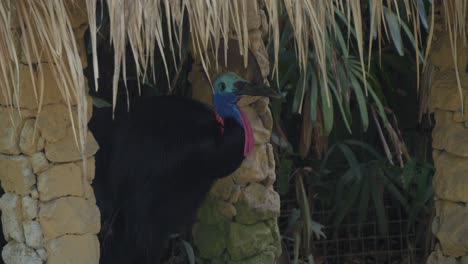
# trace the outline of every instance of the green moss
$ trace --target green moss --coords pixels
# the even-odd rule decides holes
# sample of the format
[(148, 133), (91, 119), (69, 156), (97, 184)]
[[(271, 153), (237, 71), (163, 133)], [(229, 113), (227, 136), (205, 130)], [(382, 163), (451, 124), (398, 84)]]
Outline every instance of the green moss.
[(228, 251), (233, 261), (236, 261), (244, 259), (249, 258), (258, 254), (265, 250), (273, 241), (273, 237), (270, 229), (265, 223), (261, 223), (252, 225), (243, 225), (236, 223), (229, 223), (229, 231), (227, 245)]
[(222, 224), (214, 225), (209, 225), (200, 223), (196, 223), (193, 227), (192, 231), (194, 244), (198, 251), (201, 258), (212, 259), (221, 257), (221, 255), (226, 248), (226, 231)]

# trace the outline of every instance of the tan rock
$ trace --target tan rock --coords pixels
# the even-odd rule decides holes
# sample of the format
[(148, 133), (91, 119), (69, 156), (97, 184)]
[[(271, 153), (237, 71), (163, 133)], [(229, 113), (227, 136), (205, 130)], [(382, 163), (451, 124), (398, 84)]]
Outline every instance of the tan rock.
[(249, 156), (246, 157), (240, 168), (235, 171), (231, 177), (233, 178), (235, 182), (239, 184), (243, 184), (251, 182), (260, 182), (266, 179), (268, 174), (275, 170), (270, 165), (267, 154), (267, 147), (264, 143), (263, 145), (257, 145)]
[(15, 241), (11, 241), (2, 249), (2, 258), (6, 264), (41, 264), (43, 263), (41, 259), (36, 252), (32, 249), (28, 247), (23, 243), (19, 243)]
[(271, 135), (271, 130), (269, 130), (264, 126), (262, 118), (258, 115), (254, 108), (250, 107), (244, 107), (246, 108), (241, 108), (241, 112), (242, 110), (246, 115), (252, 127), (254, 134), (255, 144), (263, 144), (269, 142)]
[(468, 157), (468, 130), (464, 127), (463, 123), (443, 124), (439, 124), (436, 120), (436, 125), (432, 132), (433, 138), (433, 148), (439, 150), (444, 150), (455, 155), (463, 157)]
[(219, 199), (226, 200), (230, 199), (231, 195), (234, 190), (235, 186), (235, 184), (232, 178), (230, 177), (225, 177), (216, 181), (210, 191), (210, 194), (214, 197), (218, 198)]
[[(28, 66), (23, 64), (19, 64), (20, 69), (19, 74), (20, 85), (19, 89), (19, 102), (13, 99), (13, 105), (28, 109), (34, 110), (38, 108), (38, 104), (40, 95), (40, 89), (39, 85), (41, 82), (41, 73), (43, 76), (44, 87), (46, 87), (43, 92), (43, 106), (56, 103), (63, 101), (60, 91), (54, 77), (53, 70), (54, 65), (49, 63), (40, 63), (38, 70), (38, 72), (33, 74), (33, 79), (31, 79), (31, 74)], [(0, 105), (10, 105), (3, 96), (0, 96)], [(36, 84), (36, 95), (34, 92), (34, 84)]]
[(39, 198), (39, 194), (37, 190), (37, 188), (33, 188), (31, 192), (31, 195), (32, 199), (38, 200)]
[(264, 185), (268, 187), (273, 185), (276, 180), (276, 174), (275, 169), (276, 167), (275, 162), (276, 164), (273, 150), (273, 146), (270, 144), (266, 144), (268, 161), (269, 161), (269, 165), (272, 169), (267, 171), (267, 176), (265, 180), (263, 182)]
[(64, 3), (65, 7), (66, 5), (68, 16), (70, 17), (70, 21), (73, 28), (76, 28), (81, 26), (84, 24), (88, 23), (88, 18), (87, 14), (86, 1), (81, 1), (68, 0), (64, 1)]
[(72, 163), (57, 165), (46, 171), (38, 175), (38, 185), (39, 197), (41, 201), (46, 201), (57, 198), (65, 196), (74, 196), (83, 197), (84, 193), (82, 174), (80, 168), (76, 164)]
[(466, 239), (468, 236), (468, 218), (468, 207), (455, 203), (439, 200), (436, 203), (436, 217), (433, 224), (433, 231), (440, 243), (444, 255), (454, 257), (464, 256), (468, 250), (468, 240)]
[(38, 173), (42, 172), (48, 169), (50, 165), (44, 153), (43, 152), (39, 152), (34, 154), (30, 157), (31, 164), (33, 169), (33, 172), (37, 174)]
[(64, 197), (40, 204), (39, 217), (39, 221), (43, 231), (44, 237), (46, 241), (68, 234), (97, 234), (100, 229), (100, 213), (96, 205), (96, 204), (82, 198), (72, 197)]
[(43, 261), (46, 261), (48, 256), (47, 257), (47, 253), (45, 249), (43, 248), (39, 249), (37, 249), (36, 252)]
[[(431, 112), (438, 109), (443, 110), (457, 112), (461, 111), (462, 102), (460, 98), (457, 83), (455, 76), (455, 72), (452, 70), (447, 70), (442, 72), (438, 72), (434, 75), (429, 101), (429, 106)], [(468, 80), (468, 76), (462, 75), (462, 83), (466, 83)]]
[(468, 264), (468, 255), (467, 255), (463, 257), (462, 257), (460, 261), (460, 264)]
[(467, 110), (468, 104), (468, 97), (466, 94), (464, 97), (464, 109), (463, 107), (464, 112), (462, 113), (461, 111), (457, 111), (453, 113), (453, 121), (456, 122), (464, 122), (468, 121), (468, 108)]
[(28, 196), (24, 196), (22, 199), (22, 207), (23, 211), (22, 212), (23, 220), (32, 220), (36, 218), (37, 218), (38, 208), (38, 200), (31, 198), (33, 197)]
[(53, 104), (45, 106), (37, 118), (37, 126), (41, 133), (42, 137), (49, 142), (56, 142), (62, 139), (66, 136), (68, 127), (71, 125), (71, 121), (69, 111), (67, 106), (63, 104)]
[(266, 220), (279, 217), (280, 213), (280, 198), (278, 194), (271, 188), (267, 188), (260, 184), (252, 183), (243, 192), (239, 201), (236, 205), (237, 212), (236, 221), (243, 224), (254, 224)]
[(231, 203), (222, 201), (219, 201), (219, 210), (221, 214), (222, 215), (228, 219), (231, 219), (237, 215), (237, 210), (235, 206)]
[(1, 218), (3, 230), (3, 235), (7, 241), (14, 240), (18, 242), (24, 242), (24, 235), (21, 221), (22, 219), (21, 201), (20, 197), (12, 193), (5, 193), (0, 199), (0, 209), (2, 212)]
[(89, 183), (84, 183), (84, 198), (88, 200), (93, 203), (96, 203), (96, 199), (93, 188), (92, 187)]
[[(20, 153), (19, 142), (20, 135), (22, 124), (23, 123), (17, 111), (13, 109), (7, 110), (9, 109), (0, 106), (0, 124), (2, 124), (0, 127), (0, 153), (12, 155), (17, 155)], [(1, 99), (4, 96), (0, 96)]]
[(47, 264), (62, 264), (66, 263), (75, 264), (98, 264), (100, 255), (99, 248), (99, 242), (96, 236), (89, 234), (83, 235), (66, 235), (56, 239), (51, 240), (47, 242), (46, 246), (48, 257)]
[[(77, 161), (81, 159), (81, 153), (77, 146), (73, 133), (69, 131), (66, 137), (54, 143), (47, 144), (45, 150), (45, 154), (49, 161), (56, 162), (70, 162)], [(85, 146), (85, 157), (89, 157), (95, 154), (98, 149), (98, 145), (92, 134), (88, 130), (87, 136), (87, 140)]]
[(238, 185), (236, 185), (233, 191), (230, 199), (229, 202), (233, 204), (236, 204), (240, 198), (240, 197), (242, 193), (241, 187)]
[(29, 119), (24, 122), (24, 124), (23, 128), (21, 132), (19, 145), (21, 150), (23, 154), (31, 155), (41, 150), (42, 145), (40, 144), (41, 138), (39, 135), (38, 131), (35, 127), (35, 120), (33, 119)]
[[(448, 70), (453, 69), (454, 65), (453, 57), (452, 52), (452, 45), (449, 37), (441, 37), (432, 43), (431, 62), (432, 63), (437, 66), (443, 70)], [(462, 39), (458, 39), (458, 43), (454, 44), (458, 46), (457, 59), (457, 63), (461, 73), (462, 71), (463, 68), (464, 70), (467, 59), (467, 49), (463, 43)], [(452, 75), (451, 77), (455, 79)]]
[(43, 236), (40, 224), (36, 221), (24, 221), (23, 224), (25, 238), (26, 244), (30, 247), (35, 249), (39, 249), (43, 247)]
[(0, 154), (0, 178), (3, 189), (8, 192), (13, 192), (20, 195), (25, 195), (30, 192), (32, 187), (36, 182), (29, 160), (26, 156), (9, 156)]
[[(81, 170), (83, 177), (84, 175), (88, 182), (92, 182), (94, 180), (96, 167), (95, 166), (95, 158), (93, 157), (86, 159), (86, 168), (83, 167), (83, 160), (75, 163)], [(82, 170), (85, 169), (86, 169), (86, 171)]]
[(270, 98), (260, 97), (256, 103), (255, 101), (254, 107), (256, 111), (259, 115), (263, 115), (268, 114), (270, 113), (269, 108)]
[(440, 245), (438, 244), (437, 243), (435, 251), (430, 254), (432, 255), (429, 256), (427, 261), (426, 264), (459, 264), (456, 258), (452, 257), (448, 257), (444, 256), (440, 249)]
[(439, 154), (434, 154), (434, 158), (435, 166), (437, 169), (433, 179), (433, 186), (435, 194), (441, 199), (456, 202), (468, 202), (468, 182), (466, 176), (468, 169), (468, 158), (456, 156), (444, 151)]

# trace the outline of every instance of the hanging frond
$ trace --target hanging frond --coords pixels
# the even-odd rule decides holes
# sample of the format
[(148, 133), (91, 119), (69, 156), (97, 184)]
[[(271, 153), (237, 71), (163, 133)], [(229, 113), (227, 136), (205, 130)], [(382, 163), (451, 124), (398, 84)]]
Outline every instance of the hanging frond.
[[(362, 21), (363, 1), (327, 0), (320, 1), (266, 0), (249, 1), (245, 0), (107, 0), (110, 23), (111, 40), (114, 51), (113, 103), (115, 108), (117, 93), (117, 85), (122, 75), (126, 84), (126, 50), (131, 51), (136, 66), (137, 76), (144, 80), (149, 74), (155, 78), (154, 71), (162, 66), (167, 75), (169, 71), (164, 51), (171, 50), (174, 63), (183, 56), (176, 53), (182, 45), (183, 21), (188, 20), (193, 54), (201, 63), (205, 71), (217, 66), (218, 49), (222, 43), (226, 55), (229, 38), (236, 38), (246, 66), (248, 50), (250, 46), (249, 33), (252, 26), (248, 17), (253, 14), (258, 14), (260, 7), (267, 13), (270, 41), (274, 44), (273, 71), (278, 76), (278, 54), (280, 46), (279, 10), (284, 7), (291, 22), (300, 69), (304, 74), (309, 66), (310, 49), (313, 49), (319, 69), (317, 79), (324, 84), (323, 91), (327, 99), (324, 103), (331, 104), (327, 69), (330, 62), (326, 54), (329, 36), (338, 32), (339, 22), (346, 24), (348, 31), (348, 46), (352, 35), (360, 64), (360, 74), (364, 79), (366, 75), (365, 59), (371, 56), (372, 43), (377, 40), (379, 48), (384, 37), (393, 41), (397, 49), (401, 39), (394, 33), (402, 29), (408, 34), (412, 34), (415, 41), (416, 59), (418, 63), (427, 58), (434, 25), (433, 19), (427, 23), (423, 1), (409, 0), (381, 0), (369, 1), (370, 25)], [(53, 73), (64, 100), (68, 105), (70, 117), (72, 101), (76, 101), (78, 106), (78, 122), (72, 124), (77, 143), (83, 150), (86, 134), (86, 87), (76, 41), (67, 8), (73, 8), (74, 0), (51, 1), (35, 0), (0, 0), (0, 93), (7, 105), (20, 106), (20, 63), (26, 63), (32, 77), (41, 72), (41, 61), (46, 60), (54, 65)], [(451, 42), (455, 66), (459, 38), (466, 45), (466, 15), (468, 2), (464, 0), (431, 1), (442, 5)], [(89, 21), (96, 90), (99, 76), (96, 48), (96, 4), (97, 0), (85, 0)], [(45, 86), (41, 82), (33, 84), (34, 95), (40, 114)], [(426, 28), (430, 33), (424, 58), (419, 57), (422, 42), (420, 28)], [(154, 58), (157, 51), (162, 55), (163, 65), (154, 65)], [(363, 27), (370, 27), (371, 33), (368, 40), (364, 39)], [(404, 28), (402, 20), (412, 22), (414, 27)], [(461, 84), (457, 69), (457, 80), (461, 92)], [(209, 61), (213, 54), (217, 63)], [(367, 55), (364, 43), (368, 43)]]

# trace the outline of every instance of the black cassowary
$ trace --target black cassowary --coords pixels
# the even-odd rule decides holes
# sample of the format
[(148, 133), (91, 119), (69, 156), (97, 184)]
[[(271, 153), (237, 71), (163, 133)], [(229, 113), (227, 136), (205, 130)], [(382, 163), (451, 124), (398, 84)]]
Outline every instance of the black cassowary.
[(189, 226), (194, 222), (197, 210), (215, 180), (227, 176), (239, 167), (245, 156), (249, 154), (253, 147), (253, 135), (251, 126), (236, 104), (241, 95), (276, 96), (272, 90), (252, 85), (233, 73), (220, 74), (214, 83), (214, 108), (187, 98), (168, 96), (155, 97), (142, 100), (131, 108), (130, 112), (118, 115), (112, 122), (112, 110), (108, 108), (96, 108), (89, 126), (100, 146), (96, 159), (96, 175), (93, 185), (102, 217), (102, 229), (100, 234), (101, 252), (101, 263), (117, 264), (121, 263), (130, 264), (158, 263), (165, 243), (169, 235)]

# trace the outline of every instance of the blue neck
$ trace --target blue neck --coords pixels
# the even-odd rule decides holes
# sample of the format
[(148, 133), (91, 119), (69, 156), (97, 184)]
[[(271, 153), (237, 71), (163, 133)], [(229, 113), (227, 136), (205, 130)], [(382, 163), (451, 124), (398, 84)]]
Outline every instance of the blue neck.
[(236, 104), (237, 100), (238, 99), (236, 95), (232, 93), (215, 93), (213, 99), (214, 99), (214, 103), (215, 109), (218, 115), (222, 117), (224, 119), (230, 117), (235, 118), (238, 123), (243, 127), (243, 124), (241, 119), (241, 115), (238, 108)]

